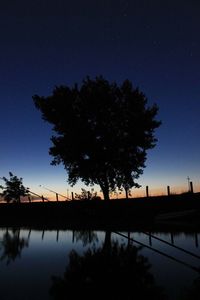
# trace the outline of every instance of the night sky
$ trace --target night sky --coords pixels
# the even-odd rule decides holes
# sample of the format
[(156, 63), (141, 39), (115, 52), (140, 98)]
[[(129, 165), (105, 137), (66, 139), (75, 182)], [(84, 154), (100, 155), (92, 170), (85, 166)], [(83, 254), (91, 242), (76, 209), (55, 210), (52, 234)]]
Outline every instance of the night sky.
[(148, 152), (144, 175), (137, 181), (143, 186), (140, 193), (144, 192), (145, 185), (149, 185), (153, 192), (165, 192), (167, 184), (176, 188), (176, 192), (187, 190), (187, 175), (193, 181), (195, 190), (200, 192), (200, 142), (199, 138), (200, 120), (200, 2), (196, 0), (165, 1), (155, 0), (134, 0), (130, 1), (118, 0), (69, 0), (42, 0), (16, 1), (0, 1), (0, 102), (1, 106), (0, 131), (1, 138), (0, 157), (0, 177), (8, 175), (9, 170), (19, 177), (23, 177), (24, 184), (36, 192), (47, 194), (47, 190), (41, 189), (41, 185), (65, 194), (80, 190), (79, 184), (72, 189), (66, 182), (66, 173), (63, 166), (50, 166), (51, 158), (48, 153), (52, 133), (50, 125), (42, 120), (40, 112), (34, 107), (32, 96), (35, 94), (49, 96), (55, 86), (79, 83), (88, 75), (92, 78), (101, 74), (111, 82), (115, 81), (120, 84), (123, 80), (128, 79), (146, 95), (149, 104), (156, 103), (159, 107), (158, 119), (162, 121), (162, 126), (155, 132), (159, 142), (156, 147)]

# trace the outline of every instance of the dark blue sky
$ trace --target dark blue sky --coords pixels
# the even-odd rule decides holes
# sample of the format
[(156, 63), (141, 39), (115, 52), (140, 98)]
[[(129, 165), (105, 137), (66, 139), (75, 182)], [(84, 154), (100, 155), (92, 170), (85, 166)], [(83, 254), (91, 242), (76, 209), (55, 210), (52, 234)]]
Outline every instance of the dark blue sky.
[(153, 188), (164, 188), (167, 184), (187, 189), (187, 175), (195, 183), (195, 189), (200, 191), (200, 143), (199, 139), (200, 117), (200, 3), (196, 0), (168, 1), (146, 0), (126, 1), (122, 0), (92, 1), (83, 0), (65, 1), (54, 0), (42, 1), (18, 1), (1, 2), (0, 17), (0, 98), (1, 108), (0, 131), (1, 136), (0, 159), (0, 177), (7, 176), (9, 171), (24, 179), (24, 183), (34, 190), (42, 191), (37, 187), (41, 184), (63, 192), (70, 188), (66, 185), (66, 175), (62, 166), (54, 167), (50, 166), (51, 157), (47, 154), (50, 144), (51, 128), (41, 120), (40, 113), (34, 107), (32, 99), (33, 94), (44, 95), (50, 95), (55, 85), (65, 84), (71, 85), (75, 82), (80, 83), (86, 75), (93, 77), (101, 74), (110, 81), (116, 81), (120, 83), (127, 78), (144, 92), (150, 103), (157, 103), (160, 109), (158, 117), (163, 123), (157, 132), (158, 142), (157, 147), (149, 152), (144, 174), (139, 181), (144, 186), (148, 184)]

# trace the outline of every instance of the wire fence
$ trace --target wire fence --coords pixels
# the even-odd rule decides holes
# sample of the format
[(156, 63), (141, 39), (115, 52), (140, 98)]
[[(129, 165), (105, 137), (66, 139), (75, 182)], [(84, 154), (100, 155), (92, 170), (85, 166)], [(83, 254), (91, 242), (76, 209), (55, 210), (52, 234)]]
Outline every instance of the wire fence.
[[(148, 186), (143, 186), (140, 188), (131, 189), (129, 196), (129, 198), (136, 198), (151, 197), (158, 196), (175, 195), (187, 193), (189, 192), (196, 193), (200, 192), (200, 183), (197, 183), (189, 182), (189, 185), (176, 185), (159, 187), (159, 188)], [(125, 192), (126, 191), (120, 191), (122, 192), (117, 192), (111, 193), (111, 197), (112, 199), (116, 199), (125, 198), (126, 197)]]
[[(188, 186), (186, 185), (181, 185), (165, 186), (157, 188), (149, 186), (144, 186), (137, 188), (131, 189), (129, 194), (129, 198), (141, 198), (148, 197), (176, 195), (190, 192), (193, 193), (200, 193), (200, 183), (189, 182)], [(52, 190), (47, 189), (52, 193), (40, 195), (31, 191), (30, 191), (29, 195), (25, 197), (21, 197), (21, 202), (38, 202), (69, 201), (79, 199), (74, 196), (78, 193), (68, 191), (66, 198), (64, 195)], [(125, 191), (117, 191), (110, 193), (110, 199), (117, 199), (126, 198), (126, 194)], [(85, 190), (86, 194), (91, 194), (89, 195), (95, 194), (103, 200), (103, 193), (101, 192), (94, 193), (94, 189), (92, 187), (92, 192)], [(5, 202), (1, 196), (0, 198), (0, 202)]]

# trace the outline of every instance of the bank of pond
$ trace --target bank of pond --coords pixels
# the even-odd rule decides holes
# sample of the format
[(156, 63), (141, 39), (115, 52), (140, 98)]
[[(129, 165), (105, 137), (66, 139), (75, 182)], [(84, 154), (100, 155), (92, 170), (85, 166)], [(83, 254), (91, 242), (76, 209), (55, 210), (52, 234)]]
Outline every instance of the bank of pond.
[(58, 227), (69, 228), (77, 227), (103, 229), (107, 228), (122, 229), (130, 229), (144, 227), (154, 228), (158, 227), (162, 229), (172, 227), (182, 228), (190, 230), (194, 230), (200, 226), (200, 193), (187, 193), (180, 195), (166, 196), (132, 199), (122, 199), (106, 201), (101, 200), (93, 201), (80, 201), (76, 200), (72, 201), (24, 203), (12, 203), (8, 204), (4, 203), (0, 203), (0, 226), (35, 226), (41, 227), (45, 226), (54, 228)]

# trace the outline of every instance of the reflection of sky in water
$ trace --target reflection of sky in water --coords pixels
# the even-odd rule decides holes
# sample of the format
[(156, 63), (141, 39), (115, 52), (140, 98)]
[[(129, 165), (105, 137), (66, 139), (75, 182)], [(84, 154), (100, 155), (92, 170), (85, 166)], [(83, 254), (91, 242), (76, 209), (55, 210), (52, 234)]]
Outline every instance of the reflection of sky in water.
[[(48, 291), (50, 287), (52, 275), (58, 276), (62, 276), (69, 261), (68, 258), (69, 254), (72, 249), (76, 250), (80, 255), (90, 247), (103, 245), (105, 236), (105, 232), (88, 232), (84, 240), (81, 232), (73, 232), (69, 230), (65, 231), (51, 231), (21, 230), (19, 237), (27, 239), (29, 238), (28, 247), (24, 247), (21, 252), (21, 255), (7, 265), (5, 260), (0, 260), (0, 281), (1, 299), (9, 300), (10, 299), (20, 300), (27, 299), (49, 299)], [(163, 286), (170, 292), (171, 298), (174, 294), (174, 300), (183, 288), (191, 285), (193, 280), (198, 277), (199, 274), (182, 265), (156, 253), (149, 249), (143, 247), (139, 253), (148, 258), (149, 262), (152, 266), (150, 271), (155, 277), (157, 285)], [(168, 254), (197, 267), (200, 263), (200, 260), (190, 257), (189, 255), (162, 243), (152, 238), (152, 246)], [(199, 255), (199, 249), (196, 244), (194, 234), (188, 235), (182, 233), (173, 235), (174, 244)], [(134, 239), (149, 246), (150, 241), (149, 236), (141, 233), (133, 232), (129, 235)], [(156, 236), (171, 243), (172, 238), (171, 233), (161, 234), (156, 232)], [(113, 241), (117, 240), (121, 243), (126, 244), (128, 243), (127, 239), (113, 233), (112, 238)], [(0, 244), (2, 242), (6, 229), (0, 230)], [(2, 243), (0, 247), (0, 256), (2, 256)], [(138, 247), (138, 244), (131, 242), (131, 244)], [(12, 235), (12, 231), (9, 228), (9, 231)]]

